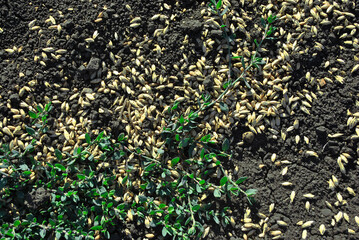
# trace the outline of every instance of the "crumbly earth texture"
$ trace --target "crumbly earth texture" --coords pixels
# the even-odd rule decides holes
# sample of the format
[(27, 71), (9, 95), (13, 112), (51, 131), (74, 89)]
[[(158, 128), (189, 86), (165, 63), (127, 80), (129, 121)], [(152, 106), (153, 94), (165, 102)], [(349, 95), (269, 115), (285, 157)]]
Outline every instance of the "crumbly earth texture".
[[(226, 138), (230, 140), (231, 159), (222, 162), (224, 168), (233, 179), (246, 176), (247, 180), (241, 186), (245, 189), (258, 189), (253, 206), (242, 196), (227, 198), (207, 197), (217, 208), (230, 207), (232, 223), (224, 226), (210, 219), (204, 227), (210, 229), (205, 239), (359, 239), (358, 147), (359, 133), (359, 75), (359, 2), (343, 0), (305, 0), (261, 1), (227, 0), (222, 3), (229, 8), (225, 16), (226, 26), (236, 34), (231, 46), (233, 55), (244, 56), (246, 63), (255, 49), (254, 39), (260, 39), (263, 33), (260, 18), (266, 19), (271, 14), (276, 16), (274, 38), (264, 41), (259, 55), (265, 60), (265, 64), (249, 72), (246, 78), (252, 89), (247, 88), (242, 81), (222, 100), (229, 106), (226, 113), (218, 104), (204, 112), (195, 136), (212, 135), (214, 140), (220, 143)], [(227, 48), (218, 20), (208, 9), (208, 1), (141, 0), (123, 1), (89, 0), (74, 1), (70, 0), (56, 1), (0, 0), (0, 144), (10, 144), (12, 149), (24, 150), (31, 140), (25, 129), (31, 122), (27, 112), (36, 110), (37, 105), (44, 106), (51, 101), (54, 107), (48, 118), (49, 131), (40, 138), (35, 161), (56, 163), (55, 149), (72, 154), (75, 147), (86, 146), (85, 133), (89, 133), (93, 140), (101, 131), (116, 138), (122, 132), (129, 138), (129, 148), (140, 148), (149, 156), (154, 156), (161, 143), (160, 132), (167, 124), (167, 109), (176, 100), (181, 102), (177, 111), (184, 114), (198, 109), (197, 99), (208, 92), (214, 100), (224, 91), (222, 85), (227, 79), (228, 63)], [(22, 193), (1, 200), (0, 225), (13, 221), (12, 216), (20, 216), (20, 221), (28, 213), (38, 214), (52, 204), (54, 191), (31, 180)], [(150, 227), (135, 217), (127, 217), (109, 230), (112, 239), (163, 239), (160, 228)], [(99, 174), (105, 174), (105, 168), (121, 180), (125, 177), (124, 160), (97, 168)], [(233, 59), (234, 73), (238, 75), (243, 71), (240, 59)], [(0, 175), (0, 187), (5, 183), (6, 175)], [(43, 177), (40, 171), (33, 176), (38, 180)], [(90, 227), (96, 217), (88, 215)], [(104, 238), (97, 230), (96, 239)], [(1, 169), (3, 173), (9, 174), (10, 169)], [(136, 182), (137, 173), (130, 176)], [(138, 192), (130, 193), (133, 199)]]

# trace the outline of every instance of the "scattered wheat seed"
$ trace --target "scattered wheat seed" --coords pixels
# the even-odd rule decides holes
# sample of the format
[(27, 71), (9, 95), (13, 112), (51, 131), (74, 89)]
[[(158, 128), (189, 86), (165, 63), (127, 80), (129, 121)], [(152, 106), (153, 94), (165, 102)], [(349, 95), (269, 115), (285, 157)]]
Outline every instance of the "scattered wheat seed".
[(295, 191), (292, 191), (290, 195), (290, 203), (293, 203), (295, 196)]
[(275, 204), (273, 202), (271, 205), (270, 203), (269, 209), (269, 213), (273, 213), (272, 212), (274, 209)]
[(343, 200), (343, 198), (341, 194), (340, 193), (336, 193), (338, 194), (336, 195), (339, 202), (342, 202)]
[(289, 225), (287, 223), (281, 220), (277, 220), (277, 223), (279, 226), (286, 227)]
[(308, 194), (304, 194), (303, 197), (307, 198), (312, 199), (316, 196), (310, 193), (306, 193)]
[(284, 182), (280, 184), (283, 186), (291, 186), (293, 184), (290, 182)]
[(334, 216), (335, 221), (338, 223), (343, 217), (343, 213), (344, 212), (340, 211)]
[(339, 183), (337, 178), (333, 175), (332, 176), (332, 180), (335, 186), (338, 186)]
[(149, 233), (145, 235), (145, 237), (150, 239), (155, 237), (155, 235), (151, 233)]
[(350, 195), (355, 196), (356, 195), (354, 191), (351, 187), (348, 187), (346, 188)]
[(323, 224), (321, 224), (319, 228), (319, 231), (321, 235), (324, 235), (326, 230), (325, 225)]
[(281, 235), (283, 233), (279, 230), (273, 230), (275, 231), (270, 231), (270, 235), (275, 236)]
[(317, 153), (313, 151), (305, 151), (305, 156), (308, 157), (314, 157), (318, 158), (319, 157)]

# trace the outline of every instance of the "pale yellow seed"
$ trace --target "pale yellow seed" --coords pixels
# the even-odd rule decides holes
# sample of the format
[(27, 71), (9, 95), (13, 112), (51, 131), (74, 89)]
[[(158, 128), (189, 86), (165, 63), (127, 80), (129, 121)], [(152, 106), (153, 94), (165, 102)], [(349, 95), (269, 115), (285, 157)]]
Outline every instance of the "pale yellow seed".
[(307, 230), (303, 230), (302, 235), (302, 239), (306, 239), (307, 237)]
[(287, 174), (288, 168), (289, 167), (286, 167), (282, 169), (281, 174), (283, 176)]
[(338, 223), (343, 217), (343, 213), (344, 212), (340, 211), (334, 216), (335, 221)]
[(343, 198), (341, 194), (340, 193), (336, 193), (338, 194), (336, 195), (339, 202), (342, 202), (343, 200)]
[(329, 189), (334, 190), (335, 189), (335, 185), (333, 181), (332, 180), (331, 178), (329, 181), (327, 181), (329, 185)]
[(276, 154), (274, 152), (271, 157), (271, 161), (274, 162), (276, 159)]
[(314, 222), (315, 221), (308, 221), (302, 224), (304, 225), (300, 226), (304, 229), (304, 228), (308, 228), (311, 227)]
[(347, 190), (349, 193), (350, 194), (353, 196), (355, 196), (356, 195), (354, 191), (351, 187), (347, 187)]
[(356, 223), (358, 226), (359, 228), (359, 217), (357, 216), (354, 217)]
[(208, 227), (204, 230), (203, 237), (205, 239), (209, 232), (210, 228), (211, 227)]
[(273, 202), (271, 205), (270, 203), (269, 209), (269, 213), (271, 213), (274, 209), (275, 204)]
[(333, 219), (331, 219), (331, 226), (333, 226), (334, 227), (336, 223), (337, 222)]
[(355, 234), (356, 233), (355, 230), (348, 228), (348, 233), (351, 234)]
[(230, 222), (233, 228), (236, 224), (235, 221), (233, 217), (231, 217), (230, 220)]
[(290, 182), (284, 182), (280, 184), (283, 186), (291, 186), (293, 184)]
[(308, 194), (304, 194), (303, 197), (311, 199), (315, 197), (316, 196), (310, 193), (306, 193)]
[(271, 230), (270, 235), (275, 236), (281, 235), (283, 233), (279, 230), (274, 230), (276, 231), (272, 231)]
[(280, 226), (284, 226), (285, 227), (289, 225), (285, 222), (281, 220), (277, 220), (277, 224)]
[(319, 231), (321, 235), (325, 235), (324, 234), (326, 230), (325, 225), (323, 224), (321, 224), (319, 228)]
[(128, 210), (128, 212), (127, 216), (129, 220), (129, 221), (133, 221), (133, 215), (131, 210), (132, 209)]
[(356, 65), (355, 65), (351, 71), (351, 73), (353, 73), (359, 69), (359, 64), (358, 64)]
[(155, 235), (151, 233), (147, 234), (146, 233), (145, 237), (150, 239), (155, 237)]
[(295, 196), (295, 191), (292, 191), (290, 195), (290, 203), (293, 203)]
[(310, 157), (312, 156), (318, 158), (319, 157), (317, 153), (313, 151), (306, 151), (305, 154), (305, 156)]
[(347, 213), (343, 213), (343, 216), (346, 222), (347, 220), (348, 224), (350, 219), (348, 214)]
[(325, 201), (327, 207), (333, 210), (333, 206), (327, 201)]
[(150, 228), (150, 222), (147, 216), (145, 219), (145, 226), (146, 228)]
[(338, 186), (339, 183), (337, 178), (333, 175), (332, 176), (332, 180), (335, 186)]

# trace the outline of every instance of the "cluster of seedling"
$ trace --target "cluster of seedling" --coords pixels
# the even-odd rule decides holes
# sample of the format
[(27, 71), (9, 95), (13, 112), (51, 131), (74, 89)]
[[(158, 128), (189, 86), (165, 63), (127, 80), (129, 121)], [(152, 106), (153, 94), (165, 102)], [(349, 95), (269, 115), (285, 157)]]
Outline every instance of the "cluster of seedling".
[[(5, 239), (63, 238), (68, 239), (97, 239), (101, 236), (109, 239), (111, 231), (118, 228), (124, 221), (137, 221), (147, 228), (161, 228), (162, 236), (177, 239), (192, 239), (206, 236), (211, 229), (205, 225), (211, 221), (225, 226), (235, 221), (228, 216), (228, 207), (216, 209), (212, 195), (216, 198), (237, 196), (243, 194), (252, 203), (256, 190), (250, 189), (245, 191), (239, 185), (246, 180), (246, 176), (233, 181), (228, 175), (221, 162), (231, 158), (229, 140), (225, 139), (220, 147), (209, 134), (197, 140), (191, 134), (191, 130), (198, 128), (199, 115), (218, 102), (224, 112), (228, 112), (228, 106), (221, 101), (241, 80), (250, 88), (245, 76), (250, 68), (263, 64), (263, 60), (257, 54), (264, 40), (268, 38), (276, 28), (271, 26), (276, 17), (269, 16), (267, 20), (261, 21), (265, 31), (260, 41), (255, 40), (256, 50), (247, 65), (242, 57), (232, 57), (231, 48), (234, 36), (223, 22), (223, 16), (228, 10), (228, 6), (222, 11), (222, 1), (210, 0), (209, 9), (217, 15), (222, 24), (221, 28), (228, 45), (229, 68), (228, 79), (223, 86), (223, 93), (216, 99), (211, 102), (210, 95), (203, 95), (199, 102), (199, 108), (185, 116), (178, 113), (179, 102), (175, 102), (167, 111), (171, 116), (161, 134), (164, 144), (159, 150), (156, 158), (143, 155), (140, 149), (129, 149), (126, 136), (122, 134), (115, 140), (101, 132), (96, 138), (85, 133), (86, 148), (76, 147), (71, 154), (55, 149), (55, 161), (39, 161), (34, 158), (36, 151), (36, 141), (48, 130), (46, 125), (48, 114), (52, 108), (51, 102), (42, 109), (39, 105), (36, 112), (28, 112), (33, 121), (25, 130), (33, 139), (22, 152), (11, 150), (5, 143), (0, 150), (1, 169), (7, 169), (7, 172), (0, 171), (0, 189), (1, 193), (0, 206), (0, 235)], [(49, 203), (35, 212), (18, 211), (16, 205), (25, 200), (23, 193), (40, 187), (45, 189), (51, 197)], [(242, 74), (235, 79), (230, 60), (240, 58), (243, 68)], [(117, 177), (115, 161), (125, 163), (125, 169)], [(102, 151), (98, 157), (92, 154), (96, 146)], [(147, 234), (145, 237), (152, 238), (154, 234)], [(11, 204), (16, 198), (20, 201)], [(7, 215), (10, 210), (11, 215)]]

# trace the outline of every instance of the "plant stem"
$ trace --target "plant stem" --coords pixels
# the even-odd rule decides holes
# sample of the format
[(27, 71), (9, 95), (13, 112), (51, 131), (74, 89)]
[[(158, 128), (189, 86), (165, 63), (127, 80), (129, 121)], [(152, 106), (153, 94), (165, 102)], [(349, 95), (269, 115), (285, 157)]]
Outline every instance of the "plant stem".
[(192, 206), (190, 201), (190, 197), (188, 195), (187, 198), (188, 196), (188, 201), (189, 205), (190, 209), (189, 207), (190, 211), (192, 220), (192, 227), (194, 230), (195, 226), (195, 220), (194, 215), (192, 210)]

